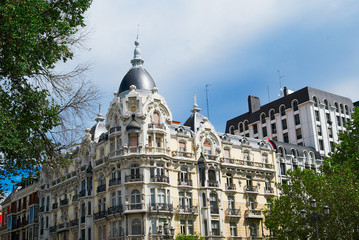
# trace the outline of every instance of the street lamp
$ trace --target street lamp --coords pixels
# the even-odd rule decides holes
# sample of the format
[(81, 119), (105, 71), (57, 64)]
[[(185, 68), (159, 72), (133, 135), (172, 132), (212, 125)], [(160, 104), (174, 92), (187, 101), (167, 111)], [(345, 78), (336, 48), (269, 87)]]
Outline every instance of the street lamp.
[(158, 233), (158, 234), (160, 237), (160, 239), (172, 239), (174, 235), (174, 232), (175, 230), (173, 226), (172, 225), (170, 229), (169, 226), (170, 225), (166, 222), (164, 222), (163, 227), (163, 231), (164, 229), (163, 234), (161, 228), (159, 228)]
[[(312, 221), (316, 223), (316, 230), (317, 240), (320, 240), (319, 235), (319, 230), (318, 223), (320, 219), (329, 215), (329, 208), (327, 205), (323, 207), (324, 216), (316, 211), (316, 200), (314, 199), (312, 199), (310, 203), (312, 208), (313, 208), (313, 211), (308, 221)], [(304, 209), (303, 208), (300, 212), (301, 217), (304, 219), (306, 219), (306, 215), (307, 211)]]

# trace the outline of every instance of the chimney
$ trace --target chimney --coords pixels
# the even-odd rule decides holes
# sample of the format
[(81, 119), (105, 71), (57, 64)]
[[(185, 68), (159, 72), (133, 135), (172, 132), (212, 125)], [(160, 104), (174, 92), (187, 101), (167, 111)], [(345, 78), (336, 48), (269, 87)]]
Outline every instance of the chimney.
[(249, 113), (252, 113), (258, 111), (260, 108), (260, 101), (259, 97), (255, 96), (253, 96), (249, 95), (248, 97), (248, 101)]
[(283, 92), (285, 97), (286, 96), (288, 95), (288, 91), (287, 87), (284, 87)]

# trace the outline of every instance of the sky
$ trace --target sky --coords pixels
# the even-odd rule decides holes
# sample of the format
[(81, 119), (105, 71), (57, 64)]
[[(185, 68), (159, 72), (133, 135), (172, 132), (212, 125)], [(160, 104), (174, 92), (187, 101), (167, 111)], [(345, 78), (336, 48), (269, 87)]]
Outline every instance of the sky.
[[(134, 43), (139, 28), (139, 42), (145, 69), (151, 74), (161, 94), (166, 100), (172, 111), (173, 119), (182, 123), (190, 116), (193, 103), (193, 94), (197, 94), (197, 101), (203, 115), (208, 116), (206, 101), (206, 86), (208, 84), (209, 119), (218, 132), (225, 132), (226, 121), (248, 111), (247, 95), (259, 96), (262, 105), (279, 98), (280, 87), (284, 86), (295, 91), (308, 86), (348, 97), (355, 101), (359, 101), (359, 1), (343, 0), (339, 1), (327, 0), (306, 1), (282, 0), (232, 0), (213, 1), (209, 0), (149, 0), (145, 1), (135, 0), (128, 1), (118, 0), (94, 0), (90, 10), (85, 14), (89, 35), (84, 43), (87, 48), (76, 51), (74, 60), (69, 65), (82, 62), (89, 62), (92, 68), (86, 73), (87, 77), (103, 94), (100, 102), (103, 115), (107, 112), (114, 91), (117, 91), (123, 77), (131, 67), (130, 61), (133, 57)], [(89, 120), (89, 128), (94, 122), (95, 116)]]

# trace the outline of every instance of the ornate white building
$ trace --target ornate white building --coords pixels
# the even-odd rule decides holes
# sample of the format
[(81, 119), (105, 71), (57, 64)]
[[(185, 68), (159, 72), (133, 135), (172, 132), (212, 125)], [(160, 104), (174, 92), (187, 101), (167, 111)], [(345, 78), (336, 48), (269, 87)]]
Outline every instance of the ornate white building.
[(263, 211), (270, 198), (278, 194), (275, 184), (277, 180), (275, 169), (275, 150), (269, 142), (235, 135), (218, 133), (208, 119), (201, 114), (195, 100), (191, 115), (183, 125), (173, 121), (171, 111), (164, 98), (160, 95), (153, 79), (143, 67), (143, 61), (140, 56), (139, 44), (136, 40), (136, 45), (132, 67), (122, 80), (119, 91), (115, 92), (105, 119), (100, 113), (96, 119), (97, 123), (92, 129), (87, 129), (80, 147), (70, 155), (74, 162), (66, 169), (44, 172), (41, 181), (40, 206), (40, 239), (160, 239), (172, 234), (197, 234), (208, 239), (263, 239), (269, 235), (263, 224)]

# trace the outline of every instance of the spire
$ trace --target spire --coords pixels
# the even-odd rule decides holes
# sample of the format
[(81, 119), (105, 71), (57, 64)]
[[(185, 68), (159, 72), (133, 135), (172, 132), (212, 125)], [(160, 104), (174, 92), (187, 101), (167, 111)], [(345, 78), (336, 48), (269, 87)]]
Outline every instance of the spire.
[(142, 66), (144, 62), (141, 57), (140, 55), (140, 51), (139, 44), (140, 44), (138, 40), (138, 34), (136, 40), (134, 43), (135, 44), (134, 57), (131, 61), (132, 66), (134, 67), (138, 66)]
[(105, 119), (101, 113), (101, 104), (99, 104), (99, 112), (97, 117), (96, 120), (95, 118), (96, 122), (101, 122), (105, 120)]
[(193, 108), (191, 111), (191, 112), (195, 113), (196, 112), (200, 112), (201, 110), (202, 109), (198, 108), (196, 96), (195, 92), (193, 98), (194, 101)]

